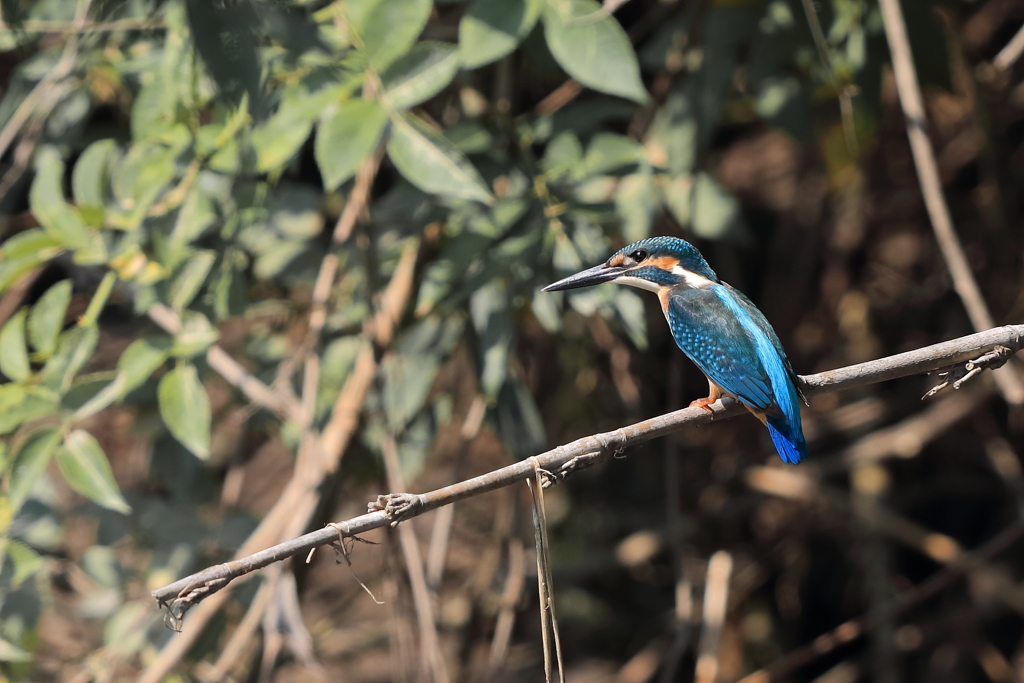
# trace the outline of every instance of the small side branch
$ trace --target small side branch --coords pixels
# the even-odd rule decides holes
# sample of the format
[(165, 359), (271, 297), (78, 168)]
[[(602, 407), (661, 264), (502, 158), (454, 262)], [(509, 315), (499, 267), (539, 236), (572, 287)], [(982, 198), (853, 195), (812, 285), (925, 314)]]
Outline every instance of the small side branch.
[[(180, 618), (190, 608), (234, 579), (295, 555), (308, 553), (312, 548), (337, 542), (339, 534), (350, 537), (393, 524), (455, 502), (510, 485), (533, 476), (535, 465), (558, 476), (614, 455), (626, 447), (654, 439), (689, 425), (700, 425), (746, 413), (745, 408), (726, 397), (709, 406), (711, 413), (699, 407), (682, 409), (612, 431), (582, 438), (521, 462), (423, 494), (390, 494), (379, 497), (369, 513), (324, 528), (231, 562), (217, 565), (153, 591), (152, 595), (160, 605), (169, 607), (171, 614)], [(1017, 352), (1024, 341), (1024, 324), (998, 328), (897, 355), (800, 378), (807, 394), (853, 388), (897, 378), (947, 369), (977, 359), (1000, 345)]]

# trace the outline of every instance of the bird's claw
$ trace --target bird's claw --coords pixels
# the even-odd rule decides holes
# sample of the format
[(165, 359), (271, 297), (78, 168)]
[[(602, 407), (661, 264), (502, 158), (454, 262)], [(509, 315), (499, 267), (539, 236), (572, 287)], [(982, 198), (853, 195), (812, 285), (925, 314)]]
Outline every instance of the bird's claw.
[(713, 419), (715, 415), (714, 410), (710, 407), (717, 399), (707, 397), (692, 401), (689, 405), (689, 407), (697, 407), (703, 409)]

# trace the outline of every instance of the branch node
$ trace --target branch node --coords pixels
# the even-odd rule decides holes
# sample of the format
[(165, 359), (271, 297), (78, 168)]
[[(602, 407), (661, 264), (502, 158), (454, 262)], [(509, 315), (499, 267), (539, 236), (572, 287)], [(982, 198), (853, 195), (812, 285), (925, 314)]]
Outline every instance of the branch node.
[(575, 456), (560, 467), (557, 473), (558, 480), (562, 481), (582, 470), (592, 466), (598, 462), (606, 452), (603, 451), (595, 451)]
[(545, 489), (549, 488), (560, 481), (560, 476), (540, 466), (540, 462), (536, 456), (530, 456), (527, 460), (531, 465), (536, 475), (542, 477), (541, 487)]
[(175, 598), (167, 602), (161, 602), (161, 606), (168, 608), (164, 618), (166, 626), (177, 633), (181, 630), (184, 617), (189, 609), (225, 586), (230, 582), (233, 577), (224, 576), (188, 585), (180, 591)]
[(376, 500), (369, 503), (367, 507), (368, 512), (382, 511), (390, 522), (390, 527), (396, 527), (400, 522), (418, 515), (423, 502), (420, 495), (407, 493), (388, 493), (390, 494), (379, 495)]
[[(951, 384), (954, 390), (960, 389), (965, 383), (986, 369), (994, 370), (1004, 365), (1015, 352), (1012, 348), (1002, 345), (996, 345), (989, 351), (977, 358), (966, 362), (962, 370), (958, 369), (940, 372), (938, 376), (944, 380), (931, 389), (923, 396), (922, 400), (929, 398)], [(950, 377), (954, 372), (963, 374), (951, 383)]]

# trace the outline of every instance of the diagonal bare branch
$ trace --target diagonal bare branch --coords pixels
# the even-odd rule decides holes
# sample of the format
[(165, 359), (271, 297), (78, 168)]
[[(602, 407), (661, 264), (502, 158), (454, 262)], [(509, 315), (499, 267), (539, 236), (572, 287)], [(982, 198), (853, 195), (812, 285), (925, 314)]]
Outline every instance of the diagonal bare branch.
[[(237, 560), (214, 566), (153, 591), (152, 596), (162, 605), (172, 605), (179, 614), (237, 578), (273, 563), (336, 541), (339, 532), (346, 536), (353, 536), (402, 521), (440, 507), (521, 481), (533, 475), (534, 462), (547, 471), (563, 475), (596, 462), (628, 447), (665, 435), (688, 425), (697, 425), (746, 413), (737, 402), (727, 398), (710, 405), (713, 415), (700, 408), (688, 408), (672, 412), (609, 432), (582, 438), (534, 457), (455, 484), (422, 494), (394, 493), (379, 497), (368, 513), (324, 528)], [(936, 371), (964, 363), (984, 354), (1000, 344), (1018, 352), (1024, 342), (1024, 325), (1001, 327), (897, 355), (800, 378), (807, 394), (853, 388), (897, 378)]]

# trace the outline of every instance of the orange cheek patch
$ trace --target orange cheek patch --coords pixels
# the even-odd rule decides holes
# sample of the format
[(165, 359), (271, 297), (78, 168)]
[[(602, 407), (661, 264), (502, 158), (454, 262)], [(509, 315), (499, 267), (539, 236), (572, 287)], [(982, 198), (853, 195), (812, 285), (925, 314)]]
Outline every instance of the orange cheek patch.
[(612, 257), (608, 261), (607, 265), (611, 267), (617, 267), (623, 265), (625, 258), (623, 254), (617, 254)]
[(664, 256), (655, 258), (649, 259), (643, 264), (653, 266), (662, 270), (671, 272), (675, 266), (679, 266), (679, 260), (670, 256)]

